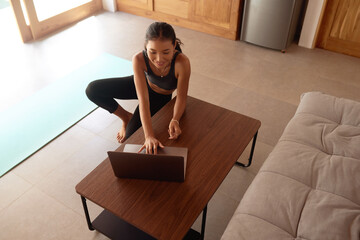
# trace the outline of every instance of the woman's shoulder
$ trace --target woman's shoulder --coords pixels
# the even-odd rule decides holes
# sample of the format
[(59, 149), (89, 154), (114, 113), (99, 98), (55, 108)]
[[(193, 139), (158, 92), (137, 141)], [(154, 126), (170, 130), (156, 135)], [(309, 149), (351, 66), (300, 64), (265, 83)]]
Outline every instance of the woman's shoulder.
[(183, 53), (179, 52), (176, 58), (175, 65), (179, 66), (179, 67), (183, 66), (181, 67), (185, 67), (189, 65), (190, 65), (190, 61), (188, 57)]
[(190, 61), (188, 57), (183, 53), (179, 52), (176, 58), (175, 65), (182, 68), (185, 67), (185, 68), (189, 66), (190, 66)]
[(178, 79), (180, 75), (183, 76), (189, 76), (191, 71), (190, 62), (189, 58), (184, 54), (180, 52), (176, 58), (175, 65), (175, 75)]
[(176, 58), (176, 61), (181, 61), (179, 62), (185, 61), (189, 61), (188, 57), (183, 53), (182, 52), (178, 52), (178, 54)]
[(135, 53), (132, 57), (133, 62), (134, 60), (137, 61), (142, 61), (140, 60), (144, 61), (144, 58), (143, 51), (138, 51), (140, 52)]
[(133, 65), (135, 65), (141, 68), (146, 70), (146, 65), (143, 53), (143, 51), (141, 51), (133, 55), (132, 60)]

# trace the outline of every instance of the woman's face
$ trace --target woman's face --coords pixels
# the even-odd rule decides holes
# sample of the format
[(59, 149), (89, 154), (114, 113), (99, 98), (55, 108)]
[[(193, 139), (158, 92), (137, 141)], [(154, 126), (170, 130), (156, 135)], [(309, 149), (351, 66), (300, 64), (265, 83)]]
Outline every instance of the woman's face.
[(175, 47), (170, 40), (149, 40), (146, 46), (148, 57), (150, 60), (157, 68), (162, 69), (169, 65), (171, 62), (175, 51)]

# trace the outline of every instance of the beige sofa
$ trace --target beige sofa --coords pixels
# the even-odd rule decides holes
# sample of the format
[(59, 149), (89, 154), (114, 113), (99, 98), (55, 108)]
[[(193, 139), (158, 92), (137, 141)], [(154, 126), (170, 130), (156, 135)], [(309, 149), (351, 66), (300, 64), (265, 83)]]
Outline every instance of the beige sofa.
[(249, 187), (222, 236), (221, 240), (284, 239), (319, 239), (360, 240), (360, 103), (327, 95), (317, 92), (311, 92), (303, 94), (295, 115), (286, 127), (282, 136), (272, 152)]

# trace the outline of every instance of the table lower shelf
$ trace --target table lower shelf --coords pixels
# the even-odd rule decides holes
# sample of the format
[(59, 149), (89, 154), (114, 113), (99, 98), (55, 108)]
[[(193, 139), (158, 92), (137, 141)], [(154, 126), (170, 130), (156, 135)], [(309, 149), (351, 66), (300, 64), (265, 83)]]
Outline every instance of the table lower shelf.
[[(127, 240), (131, 240), (135, 239), (140, 240), (157, 240), (146, 233), (126, 222), (116, 216), (110, 212), (105, 209), (92, 223), (92, 227), (96, 230), (100, 232), (111, 239), (116, 240), (116, 239)], [(183, 240), (197, 240), (201, 238), (201, 234), (191, 228), (186, 235)]]

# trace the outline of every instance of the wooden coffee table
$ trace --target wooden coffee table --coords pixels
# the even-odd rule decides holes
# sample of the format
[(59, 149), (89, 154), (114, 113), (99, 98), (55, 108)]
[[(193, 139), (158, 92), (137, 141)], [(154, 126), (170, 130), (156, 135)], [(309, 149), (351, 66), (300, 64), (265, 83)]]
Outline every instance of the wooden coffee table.
[[(172, 146), (187, 147), (189, 151), (187, 163), (186, 179), (184, 183), (129, 179), (120, 179), (114, 176), (109, 159), (106, 159), (79, 183), (76, 187), (77, 193), (81, 195), (87, 222), (90, 230), (97, 230), (112, 239), (161, 239), (165, 240), (180, 239), (204, 239), (207, 204), (249, 143), (253, 139), (249, 162), (245, 167), (250, 165), (258, 130), (261, 124), (259, 121), (232, 111), (216, 106), (194, 98), (188, 97), (186, 110), (180, 122), (183, 133), (178, 140), (169, 140), (167, 131), (169, 122), (172, 117), (175, 98), (153, 116), (152, 120), (154, 131), (159, 140), (166, 146)], [(91, 223), (87, 206), (86, 199), (104, 208), (103, 212)], [(139, 128), (125, 143), (142, 144), (144, 140), (143, 130)], [(201, 234), (190, 229), (201, 212), (203, 212), (202, 227)], [(117, 150), (122, 151), (124, 143)]]

